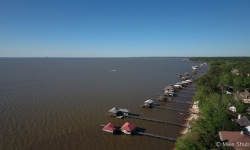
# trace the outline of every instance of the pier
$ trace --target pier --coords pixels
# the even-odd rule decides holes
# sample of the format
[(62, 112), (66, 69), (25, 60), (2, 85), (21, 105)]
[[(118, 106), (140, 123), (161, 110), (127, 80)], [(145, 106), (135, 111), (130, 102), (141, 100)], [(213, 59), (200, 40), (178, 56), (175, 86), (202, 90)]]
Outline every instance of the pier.
[(179, 91), (177, 92), (184, 93), (194, 94), (195, 92), (182, 91)]
[(149, 118), (136, 117), (136, 116), (127, 115), (126, 117), (140, 120), (144, 120), (147, 121), (160, 123), (170, 125), (182, 127), (190, 128), (190, 127), (185, 125), (179, 124), (174, 123), (165, 121), (158, 120)]
[(173, 97), (182, 97), (189, 98), (193, 98), (193, 96), (187, 96), (177, 95)]
[(155, 108), (166, 109), (167, 110), (179, 112), (187, 114), (197, 114), (197, 113), (189, 111), (182, 110), (176, 109), (165, 107), (159, 106), (155, 106)]
[(196, 105), (196, 104), (189, 102), (184, 102), (176, 100), (166, 100), (166, 102), (172, 102), (179, 103), (192, 105)]
[[(167, 140), (171, 141), (176, 142), (176, 139), (163, 136), (153, 134), (142, 132), (134, 132), (135, 134), (147, 136), (160, 139)], [(100, 126), (102, 127), (107, 126), (102, 124)]]
[(185, 87), (185, 89), (196, 89), (193, 87)]
[(148, 133), (141, 132), (137, 132), (137, 134), (147, 136), (156, 138), (166, 140), (172, 141), (176, 142), (176, 139), (171, 138), (163, 136), (156, 135)]

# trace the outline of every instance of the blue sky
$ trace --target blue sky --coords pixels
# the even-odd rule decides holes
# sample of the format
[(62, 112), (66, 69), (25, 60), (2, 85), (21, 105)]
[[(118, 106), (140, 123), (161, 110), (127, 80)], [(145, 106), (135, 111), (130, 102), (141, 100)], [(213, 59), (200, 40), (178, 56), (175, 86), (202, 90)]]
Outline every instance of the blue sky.
[(86, 1), (52, 0), (0, 0), (0, 57), (43, 57), (47, 56), (52, 57), (137, 57), (160, 56), (164, 57), (173, 56), (250, 56), (250, 0), (154, 0), (90, 0)]

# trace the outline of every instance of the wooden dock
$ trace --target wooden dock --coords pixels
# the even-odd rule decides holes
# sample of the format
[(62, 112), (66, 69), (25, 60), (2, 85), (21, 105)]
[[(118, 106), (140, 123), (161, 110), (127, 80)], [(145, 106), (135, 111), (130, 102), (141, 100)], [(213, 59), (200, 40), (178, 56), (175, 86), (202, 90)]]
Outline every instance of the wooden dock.
[(155, 106), (155, 108), (166, 109), (167, 110), (179, 112), (187, 114), (197, 114), (197, 113), (189, 111), (182, 110), (176, 109), (165, 107), (159, 106)]
[(193, 98), (193, 96), (189, 96), (177, 95), (173, 96), (176, 97), (182, 97), (189, 98)]
[(194, 87), (185, 87), (185, 89), (197, 89)]
[(171, 138), (163, 136), (157, 135), (152, 134), (143, 132), (137, 132), (137, 134), (147, 136), (156, 138), (160, 139), (167, 140), (171, 141), (176, 142), (176, 139)]
[[(171, 138), (163, 136), (153, 134), (142, 132), (135, 132), (136, 134), (141, 135), (147, 136), (160, 139), (167, 140), (171, 141), (176, 142), (176, 139)], [(106, 125), (101, 124), (100, 126), (104, 127)]]
[(184, 102), (176, 100), (166, 100), (166, 102), (172, 102), (179, 103), (192, 105), (196, 105), (196, 104), (189, 102)]
[(184, 93), (194, 94), (195, 92), (182, 91), (179, 91), (177, 92)]
[(149, 118), (136, 117), (136, 116), (127, 115), (126, 117), (135, 119), (148, 121), (160, 123), (168, 125), (171, 125), (176, 126), (189, 128), (190, 127), (185, 125), (179, 124), (178, 124), (170, 122), (158, 120)]

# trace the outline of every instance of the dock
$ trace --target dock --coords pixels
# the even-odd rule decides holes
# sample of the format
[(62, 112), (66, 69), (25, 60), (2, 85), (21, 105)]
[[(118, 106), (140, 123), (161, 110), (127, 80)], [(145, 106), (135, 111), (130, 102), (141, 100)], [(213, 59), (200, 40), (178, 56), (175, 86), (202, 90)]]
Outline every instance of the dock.
[(185, 87), (185, 89), (194, 89), (195, 91), (195, 87)]
[(184, 93), (194, 94), (195, 92), (182, 91), (179, 91), (177, 92)]
[(197, 114), (197, 113), (189, 111), (182, 110), (176, 109), (165, 107), (159, 106), (155, 106), (155, 108), (166, 109), (167, 110), (179, 112), (187, 114)]
[(149, 118), (136, 117), (136, 116), (127, 115), (126, 117), (140, 120), (144, 120), (147, 121), (160, 123), (170, 125), (176, 126), (189, 128), (190, 127), (185, 125), (179, 124), (178, 124), (170, 122), (158, 120)]
[(148, 133), (142, 132), (137, 132), (137, 134), (147, 136), (156, 138), (166, 140), (172, 141), (176, 142), (176, 139), (171, 138), (163, 136), (156, 135)]
[(176, 100), (166, 100), (166, 102), (172, 102), (179, 103), (192, 105), (196, 105), (196, 104), (189, 102), (184, 102)]
[(189, 96), (177, 95), (173, 96), (176, 97), (182, 97), (189, 98), (193, 98), (193, 96)]
[[(163, 136), (153, 134), (142, 132), (135, 132), (136, 134), (141, 135), (147, 136), (160, 139), (167, 140), (171, 141), (176, 142), (176, 139)], [(106, 125), (100, 124), (100, 126), (104, 127)]]

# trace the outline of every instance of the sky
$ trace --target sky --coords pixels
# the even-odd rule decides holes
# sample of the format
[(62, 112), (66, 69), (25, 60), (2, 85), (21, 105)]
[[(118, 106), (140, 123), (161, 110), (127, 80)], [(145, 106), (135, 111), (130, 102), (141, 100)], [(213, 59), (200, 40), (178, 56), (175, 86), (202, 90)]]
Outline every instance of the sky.
[(182, 57), (211, 56), (250, 56), (250, 0), (98, 0), (38, 0), (0, 0), (0, 57), (107, 57), (174, 57), (178, 56)]

